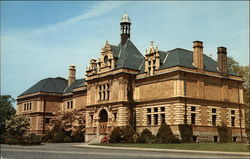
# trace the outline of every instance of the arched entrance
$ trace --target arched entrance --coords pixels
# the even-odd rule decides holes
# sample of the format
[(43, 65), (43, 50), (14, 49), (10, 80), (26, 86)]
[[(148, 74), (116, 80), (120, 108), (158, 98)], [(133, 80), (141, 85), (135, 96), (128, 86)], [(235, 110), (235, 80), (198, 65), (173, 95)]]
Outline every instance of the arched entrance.
[(99, 113), (99, 133), (102, 134), (106, 134), (107, 132), (107, 128), (108, 118), (108, 114), (106, 110), (104, 109), (102, 109)]

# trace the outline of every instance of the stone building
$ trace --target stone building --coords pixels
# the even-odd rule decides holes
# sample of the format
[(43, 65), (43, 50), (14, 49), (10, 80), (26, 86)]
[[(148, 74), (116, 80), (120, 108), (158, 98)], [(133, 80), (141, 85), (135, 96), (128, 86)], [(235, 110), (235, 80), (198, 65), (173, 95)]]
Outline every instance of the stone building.
[(70, 65), (68, 80), (60, 77), (43, 79), (34, 85), (19, 96), (17, 100), (17, 114), (24, 114), (29, 117), (31, 125), (30, 132), (41, 134), (48, 130), (48, 127), (54, 114), (59, 111), (66, 111), (77, 110), (86, 116), (86, 130), (85, 141), (89, 142), (109, 133), (115, 126), (124, 126), (129, 123), (134, 126), (138, 133), (146, 127), (155, 134), (163, 121), (169, 124), (175, 135), (180, 136), (178, 125), (186, 122), (193, 125), (194, 135), (193, 139), (200, 142), (205, 141), (219, 141), (216, 126), (224, 124), (232, 128), (232, 135), (234, 141), (246, 140), (242, 78), (238, 76), (227, 68), (227, 49), (224, 47), (217, 47), (218, 60), (216, 61), (203, 53), (203, 42), (199, 41), (193, 41), (193, 51), (180, 48), (167, 51), (160, 51), (152, 42), (143, 56), (130, 39), (131, 23), (129, 16), (125, 13), (120, 21), (121, 40), (119, 45), (112, 45), (106, 42), (98, 59), (91, 59), (89, 65), (86, 70), (86, 77), (82, 79), (75, 79), (76, 66)]

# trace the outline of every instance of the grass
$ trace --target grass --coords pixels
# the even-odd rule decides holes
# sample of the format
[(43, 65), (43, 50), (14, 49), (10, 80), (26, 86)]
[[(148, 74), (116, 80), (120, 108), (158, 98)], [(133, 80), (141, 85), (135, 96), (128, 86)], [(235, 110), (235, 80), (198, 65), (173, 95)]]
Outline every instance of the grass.
[(248, 152), (248, 144), (244, 143), (203, 143), (191, 143), (173, 144), (124, 144), (116, 143), (118, 144), (112, 143), (108, 143), (110, 144), (99, 144), (97, 145), (104, 146), (123, 147), (130, 147), (143, 148), (147, 148), (166, 149), (175, 149), (188, 150), (215, 151), (235, 152)]

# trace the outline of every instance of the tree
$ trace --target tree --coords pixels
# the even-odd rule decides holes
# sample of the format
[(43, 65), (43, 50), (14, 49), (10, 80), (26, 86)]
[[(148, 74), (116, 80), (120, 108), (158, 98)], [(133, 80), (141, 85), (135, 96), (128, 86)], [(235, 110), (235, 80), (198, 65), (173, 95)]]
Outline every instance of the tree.
[(26, 116), (20, 115), (15, 115), (11, 117), (9, 121), (8, 119), (6, 122), (6, 128), (7, 136), (11, 138), (17, 138), (21, 140), (22, 140), (23, 136), (29, 129), (30, 124)]
[(1, 136), (0, 139), (0, 143), (4, 142), (6, 134), (6, 126), (5, 122), (6, 120), (10, 120), (11, 116), (13, 116), (15, 113), (15, 108), (13, 107), (14, 99), (9, 95), (3, 95), (1, 96), (0, 97), (0, 132)]
[(243, 84), (244, 90), (244, 102), (246, 106), (245, 111), (246, 113), (245, 118), (246, 124), (246, 128), (248, 135), (248, 139), (250, 142), (250, 130), (249, 126), (250, 122), (250, 89), (250, 71), (249, 66), (241, 66), (236, 60), (231, 57), (228, 57), (228, 69), (235, 72), (237, 75), (242, 76), (243, 80), (244, 80)]

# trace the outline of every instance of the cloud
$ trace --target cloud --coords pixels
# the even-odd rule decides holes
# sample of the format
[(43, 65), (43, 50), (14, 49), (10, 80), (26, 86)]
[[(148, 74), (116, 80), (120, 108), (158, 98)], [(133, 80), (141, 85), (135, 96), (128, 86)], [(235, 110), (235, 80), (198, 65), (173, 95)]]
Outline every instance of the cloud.
[(128, 2), (114, 2), (106, 1), (104, 2), (100, 2), (97, 4), (93, 6), (86, 12), (82, 14), (77, 16), (60, 22), (53, 24), (52, 24), (39, 28), (26, 32), (17, 32), (12, 30), (12, 34), (13, 33), (17, 36), (26, 37), (44, 34), (45, 33), (56, 31), (65, 27), (72, 24), (79, 22), (83, 20), (92, 18), (100, 16), (113, 10), (123, 5)]

